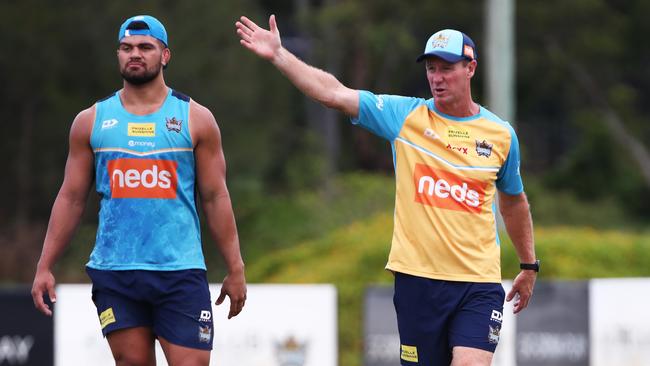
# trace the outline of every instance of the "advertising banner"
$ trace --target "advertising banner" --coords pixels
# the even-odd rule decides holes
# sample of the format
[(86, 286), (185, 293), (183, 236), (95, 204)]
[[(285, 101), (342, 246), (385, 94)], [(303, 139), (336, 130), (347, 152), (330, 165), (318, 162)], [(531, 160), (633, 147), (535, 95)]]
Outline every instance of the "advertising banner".
[(516, 340), (516, 358), (518, 366), (589, 366), (589, 305), (588, 282), (584, 281), (537, 281), (532, 300), (527, 309), (517, 315)]
[[(229, 304), (228, 299), (220, 307), (213, 306), (214, 335), (213, 350), (210, 365), (283, 366), (336, 366), (338, 357), (337, 332), (337, 300), (334, 285), (248, 285), (248, 298), (243, 312), (235, 318), (227, 319)], [(114, 362), (107, 343), (101, 334), (99, 321), (95, 307), (91, 300), (91, 285), (61, 285), (57, 287), (58, 301), (55, 313), (56, 353), (56, 366), (113, 366)], [(157, 365), (167, 365), (160, 347), (156, 342)], [(213, 304), (220, 292), (220, 285), (210, 285)]]
[(364, 366), (394, 366), (400, 364), (400, 343), (397, 325), (396, 315), (393, 303), (393, 296), (394, 290), (392, 286), (371, 286), (366, 289), (363, 312), (364, 316), (363, 334), (364, 336)]
[(32, 366), (53, 365), (53, 322), (52, 318), (44, 315), (36, 310), (28, 287), (2, 289), (0, 293), (0, 366)]
[(591, 355), (592, 366), (650, 366), (650, 279), (624, 278), (626, 279), (595, 279), (590, 281)]

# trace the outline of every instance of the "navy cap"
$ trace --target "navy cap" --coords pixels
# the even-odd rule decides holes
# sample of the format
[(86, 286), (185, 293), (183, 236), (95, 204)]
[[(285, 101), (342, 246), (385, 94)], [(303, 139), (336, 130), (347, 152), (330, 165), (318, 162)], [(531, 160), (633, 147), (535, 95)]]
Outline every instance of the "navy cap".
[(136, 35), (145, 35), (153, 37), (159, 40), (168, 48), (168, 44), (167, 33), (162, 23), (154, 17), (147, 15), (137, 15), (128, 19), (121, 25), (118, 36), (118, 42), (121, 42), (124, 37)]
[(444, 29), (433, 34), (429, 39), (426, 44), (424, 53), (415, 60), (419, 62), (430, 56), (434, 56), (439, 57), (448, 62), (455, 63), (463, 60), (467, 60), (471, 61), (477, 59), (477, 54), (474, 43), (467, 35), (459, 31), (451, 29)]

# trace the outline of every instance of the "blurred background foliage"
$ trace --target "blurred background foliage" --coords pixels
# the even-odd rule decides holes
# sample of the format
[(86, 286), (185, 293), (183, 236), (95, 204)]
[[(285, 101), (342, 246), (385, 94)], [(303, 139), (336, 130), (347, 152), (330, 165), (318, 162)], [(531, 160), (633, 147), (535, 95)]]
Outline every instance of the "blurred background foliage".
[[(250, 282), (334, 282), (339, 292), (341, 364), (359, 365), (362, 287), (372, 282), (389, 283), (391, 278), (383, 269), (391, 238), (394, 191), (393, 168), (389, 144), (359, 128), (349, 127), (346, 116), (330, 113), (306, 99), (270, 65), (240, 47), (233, 23), (243, 14), (266, 27), (269, 14), (276, 13), (284, 45), (306, 61), (333, 73), (348, 86), (383, 93), (430, 97), (423, 67), (414, 62), (429, 35), (440, 28), (460, 28), (478, 44), (479, 68), (472, 87), (475, 100), (484, 104), (482, 50), (485, 41), (483, 1), (313, 0), (130, 1), (90, 2), (77, 0), (53, 1), (0, 1), (0, 108), (4, 120), (0, 125), (0, 154), (4, 159), (0, 191), (0, 284), (31, 283), (52, 204), (62, 181), (70, 123), (78, 112), (122, 86), (115, 57), (118, 25), (130, 15), (147, 13), (158, 17), (167, 27), (173, 59), (165, 73), (166, 82), (211, 109), (220, 125), (228, 167), (228, 181)], [(522, 174), (533, 214), (539, 256), (544, 259), (543, 278), (576, 278), (649, 275), (650, 180), (644, 173), (647, 162), (633, 154), (630, 146), (650, 147), (650, 51), (646, 38), (650, 31), (650, 2), (642, 0), (535, 0), (516, 3), (516, 126), (522, 150)], [(98, 202), (92, 191), (83, 222), (55, 271), (60, 282), (87, 282), (82, 268), (93, 246)], [(224, 274), (213, 243), (207, 234), (204, 243), (210, 281), (219, 282)], [(504, 278), (515, 276), (517, 261), (507, 238), (502, 242)]]

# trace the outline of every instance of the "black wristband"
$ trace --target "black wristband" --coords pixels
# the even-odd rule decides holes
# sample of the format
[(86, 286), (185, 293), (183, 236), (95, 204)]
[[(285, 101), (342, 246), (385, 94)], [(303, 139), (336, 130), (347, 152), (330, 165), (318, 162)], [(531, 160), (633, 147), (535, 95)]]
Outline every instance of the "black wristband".
[(537, 260), (533, 263), (520, 263), (520, 269), (525, 270), (534, 270), (535, 272), (539, 272), (540, 268), (540, 260)]

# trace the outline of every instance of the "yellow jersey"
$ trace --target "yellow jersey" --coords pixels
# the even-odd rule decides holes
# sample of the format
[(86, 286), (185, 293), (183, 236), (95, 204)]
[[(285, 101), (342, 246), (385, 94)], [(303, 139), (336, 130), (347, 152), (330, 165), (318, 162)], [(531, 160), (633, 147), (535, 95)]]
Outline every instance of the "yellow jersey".
[(396, 195), (392, 244), (386, 269), (427, 278), (455, 281), (500, 283), (501, 279), (500, 252), (495, 216), (495, 197), (496, 189), (506, 194), (514, 195), (524, 192), (519, 170), (520, 161), (517, 136), (511, 126), (483, 107), (477, 115), (460, 118), (447, 115), (437, 110), (433, 100), (389, 95), (376, 95), (367, 91), (360, 91), (359, 116), (352, 119), (352, 124), (357, 124), (390, 141), (393, 154), (396, 180)]

